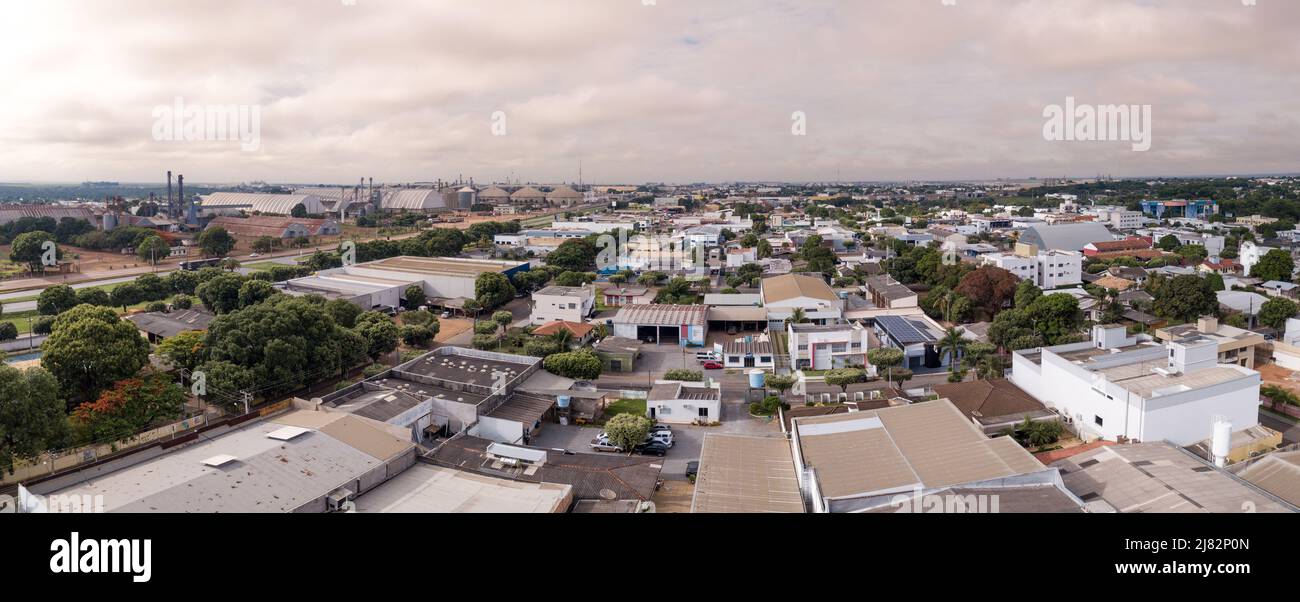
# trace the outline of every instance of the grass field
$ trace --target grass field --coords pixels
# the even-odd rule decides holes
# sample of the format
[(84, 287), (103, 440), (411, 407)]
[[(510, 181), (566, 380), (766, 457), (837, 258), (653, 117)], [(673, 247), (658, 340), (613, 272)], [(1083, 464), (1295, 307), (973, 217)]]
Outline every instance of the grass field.
[(647, 404), (646, 400), (629, 399), (620, 399), (620, 400), (607, 404), (604, 415), (606, 420), (611, 419), (615, 416), (621, 414), (631, 414), (639, 416), (646, 416), (647, 412)]

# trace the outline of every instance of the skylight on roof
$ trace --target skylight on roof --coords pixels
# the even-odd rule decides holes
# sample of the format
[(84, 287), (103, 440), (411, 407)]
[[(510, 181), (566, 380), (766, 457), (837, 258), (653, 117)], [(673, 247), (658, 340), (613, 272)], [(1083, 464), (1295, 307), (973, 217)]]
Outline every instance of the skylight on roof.
[(208, 458), (203, 460), (203, 464), (210, 467), (220, 467), (222, 466), (238, 460), (238, 458), (234, 456), (226, 454), (222, 454)]
[(306, 433), (310, 432), (310, 429), (294, 426), (286, 426), (266, 434), (268, 438), (284, 441), (289, 441)]

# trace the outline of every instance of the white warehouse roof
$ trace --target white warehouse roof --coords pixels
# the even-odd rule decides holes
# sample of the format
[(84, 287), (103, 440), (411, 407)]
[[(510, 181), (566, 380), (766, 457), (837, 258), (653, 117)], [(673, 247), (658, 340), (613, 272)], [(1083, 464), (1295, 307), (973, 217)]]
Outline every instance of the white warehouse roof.
[(384, 192), (381, 203), (383, 209), (392, 210), (427, 211), (446, 208), (446, 203), (442, 194), (436, 190), (428, 189), (398, 189)]
[(201, 205), (204, 210), (239, 209), (255, 212), (284, 215), (290, 215), (294, 207), (303, 205), (308, 214), (317, 214), (325, 212), (320, 196), (312, 194), (267, 194), (218, 192), (202, 197)]

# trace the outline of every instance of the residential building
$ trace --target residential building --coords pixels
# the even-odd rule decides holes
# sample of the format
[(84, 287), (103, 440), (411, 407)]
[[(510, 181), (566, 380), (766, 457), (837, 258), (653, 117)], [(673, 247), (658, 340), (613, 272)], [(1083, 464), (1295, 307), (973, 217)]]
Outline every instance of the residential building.
[(919, 294), (894, 280), (891, 276), (885, 274), (867, 278), (864, 286), (866, 295), (875, 307), (886, 309), (902, 309), (919, 307)]
[(589, 285), (579, 287), (549, 286), (533, 293), (530, 321), (534, 325), (541, 325), (559, 321), (583, 323), (591, 316), (595, 308), (595, 289)]
[(133, 323), (150, 342), (156, 344), (182, 333), (190, 331), (206, 331), (210, 323), (216, 319), (215, 315), (204, 309), (192, 309), (167, 312), (152, 312), (128, 315), (124, 319)]
[(787, 346), (789, 353), (790, 365), (796, 369), (827, 370), (831, 369), (867, 365), (866, 354), (869, 348), (870, 332), (859, 323), (842, 323), (821, 325), (792, 323), (787, 326)]
[(1078, 285), (1082, 283), (1082, 267), (1083, 257), (1079, 252), (1061, 251), (1050, 251), (1042, 252), (1031, 246), (1022, 243), (1017, 245), (1014, 253), (997, 253), (981, 256), (983, 262), (1006, 270), (1023, 280), (1028, 280), (1044, 290)]
[(843, 316), (844, 300), (837, 296), (827, 283), (822, 278), (795, 274), (762, 279), (761, 292), (763, 305), (768, 311), (769, 329), (784, 329), (785, 321), (791, 317), (796, 309), (803, 311), (805, 319), (810, 322), (821, 324), (838, 322)]
[(1188, 324), (1161, 329), (1154, 332), (1156, 339), (1165, 343), (1169, 343), (1189, 338), (1201, 337), (1214, 341), (1218, 346), (1218, 364), (1232, 364), (1251, 369), (1255, 369), (1255, 359), (1257, 347), (1267, 356), (1265, 337), (1257, 333), (1220, 323), (1217, 318), (1210, 316), (1201, 318), (1194, 324)]
[(1100, 438), (1112, 441), (1170, 441), (1179, 445), (1190, 445), (1207, 437), (1213, 417), (1224, 416), (1239, 430), (1258, 425), (1259, 390), (1261, 379), (1259, 373), (1243, 367), (1218, 363), (1218, 342), (1202, 336), (1189, 336), (1162, 345), (1128, 336), (1124, 326), (1094, 326), (1091, 341), (1032, 350), (1017, 351), (1013, 355), (1012, 382), (1060, 414), (1085, 438)]
[(620, 307), (628, 305), (647, 305), (653, 303), (656, 294), (645, 286), (619, 286), (615, 285), (602, 289), (601, 293), (604, 298), (604, 305), (608, 307)]
[(709, 424), (721, 421), (721, 384), (714, 382), (699, 383), (672, 381), (657, 381), (647, 396), (647, 414), (650, 419), (672, 424)]
[(1252, 227), (1252, 228), (1260, 226), (1269, 225), (1280, 221), (1276, 218), (1265, 217), (1260, 215), (1251, 215), (1253, 216), (1239, 217), (1235, 219), (1235, 223)]
[(936, 385), (933, 390), (938, 397), (947, 399), (987, 435), (995, 436), (1022, 423), (1027, 419), (1035, 422), (1050, 421), (1059, 421), (1060, 416), (1047, 408), (1040, 402), (1008, 380), (996, 379)]
[(1130, 237), (1122, 240), (1109, 240), (1095, 241), (1085, 245), (1081, 253), (1088, 257), (1097, 257), (1122, 253), (1127, 253), (1151, 250), (1153, 244), (1151, 238), (1141, 237)]
[(738, 268), (749, 263), (757, 262), (757, 250), (753, 248), (733, 248), (726, 251), (726, 266), (729, 268)]
[(936, 368), (948, 366), (950, 362), (949, 354), (941, 352), (938, 348), (938, 342), (942, 336), (943, 329), (931, 319), (923, 314), (908, 316), (886, 315), (875, 318), (875, 333), (882, 346), (902, 351), (904, 355), (903, 367), (914, 370), (925, 368)]
[(726, 343), (722, 342), (715, 343), (714, 351), (727, 369), (756, 368), (774, 369), (776, 365), (775, 349), (768, 334), (764, 332), (754, 336), (737, 337)]

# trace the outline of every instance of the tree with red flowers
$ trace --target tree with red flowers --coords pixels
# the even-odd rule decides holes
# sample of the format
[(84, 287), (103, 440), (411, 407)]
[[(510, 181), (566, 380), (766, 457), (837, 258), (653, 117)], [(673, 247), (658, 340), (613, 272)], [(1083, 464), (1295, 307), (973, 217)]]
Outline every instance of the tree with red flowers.
[(990, 315), (994, 315), (1013, 301), (1020, 280), (1007, 270), (993, 266), (983, 266), (968, 274), (962, 278), (955, 291), (969, 298), (974, 302), (986, 309)]

